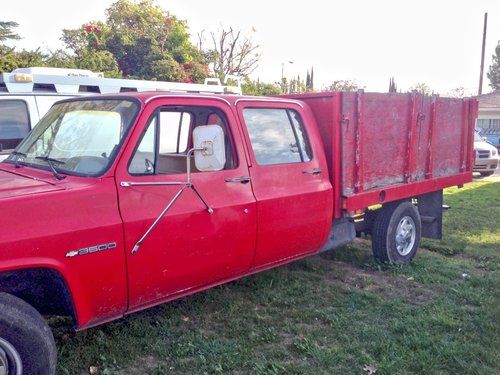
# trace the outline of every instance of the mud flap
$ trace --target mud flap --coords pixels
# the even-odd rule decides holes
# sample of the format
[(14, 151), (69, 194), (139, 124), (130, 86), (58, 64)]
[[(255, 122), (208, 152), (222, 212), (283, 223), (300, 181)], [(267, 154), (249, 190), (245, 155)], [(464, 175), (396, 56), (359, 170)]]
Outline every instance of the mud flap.
[(324, 252), (338, 247), (344, 245), (353, 241), (356, 236), (356, 232), (354, 224), (352, 220), (348, 218), (342, 218), (340, 219), (335, 219), (329, 234), (327, 241), (320, 251), (320, 252)]
[(421, 217), (422, 229), (422, 237), (437, 239), (442, 239), (442, 215), (443, 193), (442, 189), (433, 192), (417, 196), (418, 208)]

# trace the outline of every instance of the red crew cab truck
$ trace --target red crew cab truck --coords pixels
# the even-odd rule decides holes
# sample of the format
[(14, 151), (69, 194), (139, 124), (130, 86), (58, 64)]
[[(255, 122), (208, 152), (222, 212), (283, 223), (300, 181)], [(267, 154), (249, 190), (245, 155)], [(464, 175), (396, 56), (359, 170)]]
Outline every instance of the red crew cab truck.
[(55, 104), (6, 161), (0, 163), (0, 202), (3, 220), (0, 235), (0, 370), (3, 374), (34, 373), (55, 373), (56, 353), (53, 337), (41, 314), (71, 315), (79, 331), (201, 290), (330, 249), (350, 241), (361, 231), (372, 235), (374, 256), (381, 261), (407, 263), (415, 256), (421, 236), (441, 238), (442, 188), (471, 182), (473, 163), (473, 133), (478, 104), (472, 99), (449, 99), (409, 94), (325, 93), (272, 98), (180, 93), (128, 93), (65, 100)]

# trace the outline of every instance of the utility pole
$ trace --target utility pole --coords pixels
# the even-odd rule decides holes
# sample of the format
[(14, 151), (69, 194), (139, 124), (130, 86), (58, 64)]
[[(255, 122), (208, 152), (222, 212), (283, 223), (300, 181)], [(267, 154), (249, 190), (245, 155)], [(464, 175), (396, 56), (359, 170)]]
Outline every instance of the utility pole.
[(484, 15), (484, 23), (483, 34), (482, 47), (481, 58), (480, 75), (479, 82), (478, 95), (482, 95), (483, 77), (484, 67), (485, 47), (486, 42), (487, 26), (487, 20), (488, 14), (487, 11)]

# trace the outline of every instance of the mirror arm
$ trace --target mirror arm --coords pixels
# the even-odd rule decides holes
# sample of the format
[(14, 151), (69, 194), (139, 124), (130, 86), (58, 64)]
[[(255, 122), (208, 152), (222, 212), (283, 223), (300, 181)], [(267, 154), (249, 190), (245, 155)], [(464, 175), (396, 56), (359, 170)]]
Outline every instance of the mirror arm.
[(207, 148), (191, 148), (186, 155), (187, 163), (187, 181), (183, 182), (174, 182), (176, 181), (168, 182), (132, 182), (122, 181), (119, 185), (123, 187), (142, 186), (182, 186), (181, 188), (170, 201), (139, 240), (135, 244), (131, 252), (132, 254), (136, 254), (142, 244), (173, 205), (186, 189), (191, 189), (203, 204), (210, 215), (215, 211), (208, 204), (194, 185), (191, 180), (191, 170), (190, 166), (191, 162), (191, 155), (196, 151), (205, 151)]
[(187, 184), (191, 184), (191, 157), (194, 153), (196, 151), (204, 151), (207, 149), (203, 147), (194, 148), (196, 147), (189, 149), (186, 156), (187, 166)]

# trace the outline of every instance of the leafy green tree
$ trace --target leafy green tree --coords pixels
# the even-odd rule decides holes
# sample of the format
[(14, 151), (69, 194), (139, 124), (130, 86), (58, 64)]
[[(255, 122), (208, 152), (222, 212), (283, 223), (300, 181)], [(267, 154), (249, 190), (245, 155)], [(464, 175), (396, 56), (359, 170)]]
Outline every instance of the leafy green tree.
[(492, 64), (489, 68), (487, 75), (490, 81), (490, 86), (494, 91), (499, 90), (500, 90), (500, 42), (499, 40), (495, 49), (495, 53), (492, 57)]
[(364, 86), (361, 86), (356, 82), (352, 80), (335, 80), (337, 81), (333, 81), (330, 85), (323, 87), (322, 91), (346, 91), (351, 92), (359, 90), (364, 88)]
[(18, 27), (18, 23), (10, 21), (0, 21), (0, 44), (8, 40), (16, 40), (20, 39), (20, 36), (13, 31), (14, 28)]
[(242, 90), (245, 95), (264, 96), (278, 95), (282, 93), (281, 88), (277, 84), (260, 82), (260, 80), (250, 80), (247, 76), (242, 83)]
[(77, 68), (74, 57), (67, 53), (66, 51), (59, 49), (60, 50), (50, 51), (49, 55), (44, 59), (44, 65), (51, 67), (58, 68)]
[(434, 92), (427, 84), (423, 83), (415, 83), (415, 84), (411, 86), (409, 90), (411, 92), (415, 91), (425, 96), (430, 96), (435, 94)]
[(62, 39), (66, 45), (76, 56), (75, 60), (78, 67), (89, 67), (94, 66), (96, 70), (103, 71), (108, 76), (117, 76), (122, 72), (124, 76), (134, 78), (192, 82), (202, 82), (208, 73), (205, 63), (205, 58), (190, 41), (186, 22), (179, 19), (165, 11), (152, 0), (142, 0), (138, 3), (128, 0), (118, 0), (106, 10), (107, 17), (106, 22), (94, 22), (88, 23), (75, 30), (63, 30)]
[(19, 61), (18, 57), (13, 48), (9, 48), (5, 46), (0, 46), (0, 72), (10, 72), (15, 69), (19, 67)]

